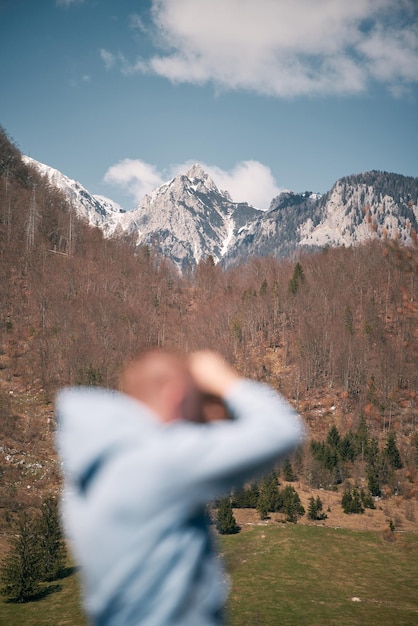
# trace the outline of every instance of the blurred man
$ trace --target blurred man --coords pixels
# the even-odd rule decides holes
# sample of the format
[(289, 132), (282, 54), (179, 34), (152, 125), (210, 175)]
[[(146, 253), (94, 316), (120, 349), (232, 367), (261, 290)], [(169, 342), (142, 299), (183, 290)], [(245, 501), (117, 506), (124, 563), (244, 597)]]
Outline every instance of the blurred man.
[(81, 565), (85, 608), (93, 624), (100, 626), (212, 626), (222, 624), (227, 588), (221, 563), (213, 548), (205, 506), (211, 500), (230, 491), (269, 467), (301, 442), (304, 430), (301, 420), (281, 396), (265, 385), (243, 379), (216, 353), (208, 351), (194, 353), (188, 360), (162, 351), (152, 351), (127, 366), (121, 377), (121, 393), (88, 388), (64, 390), (57, 398), (58, 426), (57, 443), (64, 470), (63, 519), (77, 560)]

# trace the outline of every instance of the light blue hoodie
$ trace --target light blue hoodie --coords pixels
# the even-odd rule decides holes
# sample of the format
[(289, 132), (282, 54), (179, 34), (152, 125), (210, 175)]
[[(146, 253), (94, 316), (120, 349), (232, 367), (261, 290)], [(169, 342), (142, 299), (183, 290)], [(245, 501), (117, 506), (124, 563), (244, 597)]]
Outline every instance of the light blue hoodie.
[(267, 386), (252, 381), (242, 380), (235, 384), (225, 400), (234, 420), (202, 424), (180, 421), (163, 424), (146, 406), (120, 393), (90, 388), (76, 388), (62, 391), (57, 398), (58, 427), (57, 444), (64, 472), (63, 519), (76, 559), (81, 566), (85, 607), (92, 623), (99, 626), (212, 626), (221, 624), (227, 589), (221, 563), (213, 548), (205, 511), (206, 503), (238, 486), (270, 466), (302, 441), (305, 432), (302, 421), (282, 398)]

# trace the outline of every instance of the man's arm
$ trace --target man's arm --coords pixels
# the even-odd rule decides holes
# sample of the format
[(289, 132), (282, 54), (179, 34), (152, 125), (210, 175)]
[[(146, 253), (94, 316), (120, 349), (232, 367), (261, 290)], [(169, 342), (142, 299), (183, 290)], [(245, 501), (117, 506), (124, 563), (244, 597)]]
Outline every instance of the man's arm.
[(266, 470), (276, 461), (290, 452), (304, 440), (304, 424), (294, 410), (282, 397), (267, 385), (244, 379), (216, 353), (208, 351), (194, 353), (190, 358), (189, 365), (191, 373), (198, 387), (205, 393), (213, 394), (221, 397), (233, 419), (200, 426), (193, 425), (180, 432), (169, 455), (168, 466), (180, 488), (192, 490), (196, 498), (199, 494), (203, 500), (214, 497), (251, 478), (256, 474)]

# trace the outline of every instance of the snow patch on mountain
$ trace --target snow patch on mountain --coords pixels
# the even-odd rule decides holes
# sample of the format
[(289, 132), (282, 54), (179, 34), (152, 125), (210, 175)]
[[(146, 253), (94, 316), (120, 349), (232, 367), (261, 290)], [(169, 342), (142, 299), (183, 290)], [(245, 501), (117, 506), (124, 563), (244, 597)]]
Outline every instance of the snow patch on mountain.
[(33, 167), (38, 171), (40, 175), (47, 178), (50, 184), (63, 192), (70, 202), (79, 218), (86, 219), (91, 226), (101, 227), (107, 237), (115, 232), (120, 218), (124, 211), (117, 203), (103, 196), (90, 194), (80, 183), (66, 176), (56, 169), (39, 162), (27, 156), (21, 156), (24, 163)]

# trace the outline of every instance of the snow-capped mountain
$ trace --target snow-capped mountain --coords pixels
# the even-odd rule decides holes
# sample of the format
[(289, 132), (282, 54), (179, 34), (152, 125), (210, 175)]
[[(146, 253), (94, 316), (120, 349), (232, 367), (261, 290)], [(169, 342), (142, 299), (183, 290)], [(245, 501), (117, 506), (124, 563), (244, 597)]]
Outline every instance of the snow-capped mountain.
[(418, 178), (376, 171), (346, 177), (337, 181), (329, 192), (322, 196), (308, 192), (299, 194), (289, 191), (283, 192), (272, 200), (269, 211), (260, 211), (245, 203), (234, 203), (227, 191), (221, 191), (200, 165), (195, 164), (184, 174), (177, 176), (144, 197), (134, 211), (126, 212), (117, 204), (102, 196), (92, 195), (80, 184), (56, 170), (24, 156), (25, 163), (36, 167), (41, 174), (48, 177), (50, 184), (56, 186), (66, 194), (78, 215), (103, 230), (106, 237), (128, 235), (135, 238), (138, 245), (149, 245), (174, 262), (180, 270), (191, 267), (211, 255), (215, 261), (228, 265), (252, 256), (289, 256), (301, 250), (316, 249), (326, 246), (351, 246), (376, 237), (395, 237), (407, 244), (411, 242), (413, 230), (418, 231)]
[(97, 226), (103, 230), (105, 235), (111, 235), (115, 231), (121, 215), (125, 212), (117, 203), (103, 196), (90, 194), (80, 183), (64, 175), (58, 170), (37, 161), (27, 156), (21, 156), (25, 164), (35, 167), (41, 175), (47, 177), (51, 185), (58, 188), (67, 196), (77, 215), (83, 219), (86, 219), (91, 226)]
[(138, 245), (150, 245), (172, 261), (181, 269), (194, 265), (211, 254), (215, 262), (219, 262), (234, 243), (238, 234), (248, 228), (261, 211), (250, 206), (246, 203), (234, 203), (226, 191), (220, 191), (206, 172), (197, 164), (193, 165), (186, 174), (177, 176), (144, 197), (134, 211), (126, 212), (117, 204), (105, 197), (91, 194), (78, 182), (67, 177), (57, 170), (27, 157), (23, 157), (26, 164), (36, 167), (41, 175), (48, 177), (50, 184), (57, 187), (66, 194), (79, 216), (88, 220), (89, 225), (101, 227), (106, 237), (127, 234), (135, 237)]
[(164, 255), (170, 258), (181, 268), (194, 265), (211, 254), (216, 262), (220, 261), (235, 241), (239, 232), (248, 228), (261, 212), (245, 203), (234, 203), (228, 193), (218, 189), (214, 182), (200, 166), (196, 164), (184, 175), (179, 175), (157, 189), (151, 194), (145, 196), (137, 209), (122, 216), (120, 222), (122, 229), (130, 234), (137, 234), (137, 243), (151, 245)]

